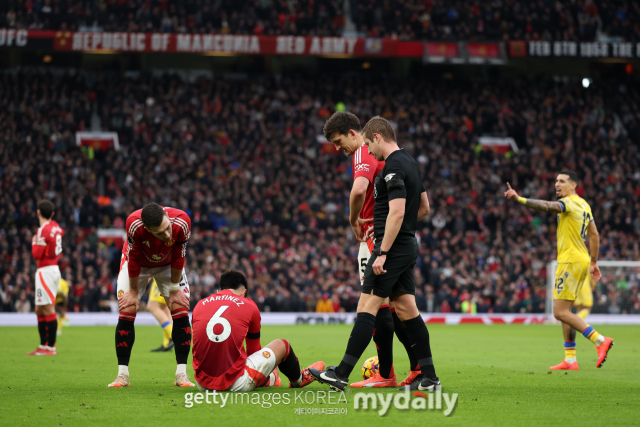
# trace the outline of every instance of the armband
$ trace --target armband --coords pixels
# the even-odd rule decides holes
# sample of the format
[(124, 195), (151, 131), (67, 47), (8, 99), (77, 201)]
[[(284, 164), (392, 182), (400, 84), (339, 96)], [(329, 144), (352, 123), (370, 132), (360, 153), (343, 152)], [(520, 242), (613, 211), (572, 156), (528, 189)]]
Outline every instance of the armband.
[(527, 203), (527, 199), (523, 197), (519, 197), (518, 202), (523, 205)]
[(180, 285), (179, 283), (175, 283), (171, 282), (169, 286), (169, 292), (173, 292), (181, 290), (180, 289)]

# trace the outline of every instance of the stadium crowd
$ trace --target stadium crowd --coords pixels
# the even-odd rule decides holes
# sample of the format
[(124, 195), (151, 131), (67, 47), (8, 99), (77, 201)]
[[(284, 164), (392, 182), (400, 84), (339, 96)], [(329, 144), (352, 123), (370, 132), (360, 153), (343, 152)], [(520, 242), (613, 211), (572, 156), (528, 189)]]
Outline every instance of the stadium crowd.
[[(348, 0), (350, 8), (350, 16), (360, 34), (372, 37), (391, 37), (406, 40), (552, 40), (595, 41), (599, 32), (633, 42), (640, 41), (640, 3), (636, 1), (573, 0), (549, 1), (500, 0), (488, 2), (479, 1), (409, 0)], [(74, 30), (93, 28), (105, 31), (214, 33), (232, 34), (341, 36), (346, 25), (342, 0), (299, 0), (295, 1), (255, 0), (241, 2), (226, 0), (188, 0), (177, 2), (166, 0), (6, 0), (0, 3), (0, 27), (37, 29)]]
[[(273, 79), (201, 78), (189, 83), (175, 75), (132, 77), (115, 81), (102, 76), (89, 88), (81, 74), (59, 76), (24, 73), (0, 75), (0, 305), (3, 311), (32, 310), (34, 265), (29, 248), (37, 225), (35, 202), (42, 197), (53, 200), (57, 208), (54, 217), (66, 231), (60, 268), (70, 286), (69, 307), (72, 311), (111, 310), (115, 297), (115, 280), (120, 264), (120, 248), (98, 237), (97, 228), (122, 228), (129, 213), (151, 201), (184, 209), (191, 216), (193, 229), (187, 253), (188, 277), (192, 292), (192, 305), (215, 290), (220, 274), (228, 267), (243, 270), (252, 282), (251, 296), (263, 311), (354, 311), (359, 295), (356, 242), (348, 222), (351, 160), (318, 140), (324, 122), (340, 102), (363, 120), (379, 113), (394, 123), (401, 146), (419, 160), (433, 209), (419, 225), (420, 255), (415, 269), (419, 309), (431, 312), (544, 312), (547, 262), (555, 259), (555, 217), (503, 200), (507, 181), (524, 196), (553, 200), (556, 171), (570, 167), (584, 178), (578, 192), (590, 203), (601, 234), (601, 259), (639, 260), (640, 206), (640, 113), (638, 92), (621, 84), (594, 83), (590, 88), (550, 80), (483, 83), (460, 80), (386, 79), (384, 86), (377, 85), (374, 74), (335, 78), (328, 73), (309, 79), (302, 76)], [(594, 312), (640, 313), (639, 281), (633, 273), (605, 270), (605, 279), (596, 286)], [(87, 128), (94, 112), (100, 116), (103, 128), (119, 132), (121, 151), (76, 147), (73, 132)], [(479, 135), (513, 136), (521, 151), (502, 154), (478, 146)]]

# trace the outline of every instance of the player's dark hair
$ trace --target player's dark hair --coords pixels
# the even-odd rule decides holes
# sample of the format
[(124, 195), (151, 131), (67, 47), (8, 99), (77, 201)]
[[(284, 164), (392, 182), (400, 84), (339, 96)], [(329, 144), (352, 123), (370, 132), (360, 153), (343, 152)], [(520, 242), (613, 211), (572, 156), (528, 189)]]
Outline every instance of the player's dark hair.
[(561, 171), (560, 174), (563, 174), (568, 176), (571, 181), (577, 184), (579, 184), (579, 179), (577, 173), (572, 171), (568, 171), (564, 170), (566, 171)]
[(326, 139), (329, 140), (334, 134), (343, 135), (347, 135), (350, 129), (360, 133), (362, 129), (359, 118), (352, 113), (345, 111), (337, 111), (328, 119), (323, 128), (323, 132)]
[(152, 227), (157, 227), (161, 225), (164, 217), (165, 216), (165, 212), (159, 204), (153, 202), (144, 206), (141, 213), (141, 219), (145, 227), (149, 228)]
[(37, 203), (37, 208), (40, 212), (41, 216), (45, 218), (46, 219), (51, 219), (52, 216), (54, 211), (54, 206), (52, 202), (48, 200), (42, 200)]
[(242, 272), (235, 270), (228, 270), (222, 274), (220, 280), (220, 289), (222, 290), (229, 289), (234, 290), (238, 290), (242, 287), (248, 290), (248, 283), (246, 277)]
[(396, 142), (396, 135), (391, 123), (387, 120), (379, 116), (375, 116), (367, 122), (363, 130), (363, 136), (369, 140), (373, 140), (373, 134), (377, 133), (381, 135), (385, 141), (392, 142)]

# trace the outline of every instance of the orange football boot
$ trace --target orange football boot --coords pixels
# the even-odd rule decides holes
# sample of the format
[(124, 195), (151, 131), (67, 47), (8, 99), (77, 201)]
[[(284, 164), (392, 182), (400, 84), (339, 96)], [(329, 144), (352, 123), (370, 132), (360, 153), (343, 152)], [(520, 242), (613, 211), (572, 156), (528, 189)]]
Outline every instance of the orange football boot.
[(279, 387), (282, 386), (282, 382), (278, 372), (278, 368), (274, 369), (273, 373), (275, 376), (275, 380), (273, 385), (271, 386), (275, 387)]
[(599, 369), (606, 360), (607, 360), (607, 356), (609, 351), (614, 345), (613, 338), (605, 337), (603, 344), (597, 347), (598, 358), (596, 366)]
[(560, 364), (553, 366), (552, 366), (548, 369), (553, 370), (579, 370), (579, 367), (577, 361), (571, 364), (569, 364), (565, 361), (563, 360)]
[(319, 361), (302, 370), (302, 380), (300, 384), (296, 386), (292, 386), (290, 382), (288, 388), (301, 388), (306, 386), (310, 384), (316, 380), (309, 372), (309, 368), (313, 368), (319, 370), (325, 370), (325, 365), (323, 361)]
[(36, 348), (37, 349), (31, 352), (26, 353), (26, 355), (41, 355), (38, 353), (43, 353), (47, 351), (47, 349), (39, 346), (40, 347)]
[(350, 384), (350, 387), (355, 388), (375, 388), (398, 387), (396, 374), (391, 375), (389, 379), (383, 377), (378, 373), (368, 379), (356, 383)]
[(116, 388), (125, 387), (130, 387), (129, 376), (124, 374), (120, 374), (116, 379), (116, 380), (108, 385), (108, 387), (118, 387)]
[(180, 387), (195, 387), (195, 384), (191, 382), (187, 374), (185, 373), (179, 373), (181, 374), (176, 374), (176, 380), (174, 381), (174, 385)]
[(399, 384), (399, 387), (403, 387), (411, 384), (417, 376), (421, 374), (421, 371), (411, 371), (409, 375)]

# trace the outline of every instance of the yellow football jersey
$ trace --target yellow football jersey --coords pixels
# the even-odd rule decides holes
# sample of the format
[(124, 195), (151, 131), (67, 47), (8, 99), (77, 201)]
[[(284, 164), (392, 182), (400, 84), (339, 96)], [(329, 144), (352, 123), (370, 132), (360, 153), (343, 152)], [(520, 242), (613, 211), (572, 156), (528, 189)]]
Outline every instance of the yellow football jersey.
[(563, 212), (558, 214), (557, 237), (557, 241), (558, 263), (590, 262), (590, 256), (585, 241), (588, 226), (593, 220), (591, 209), (588, 203), (583, 199), (576, 195), (572, 195), (561, 199), (559, 201), (563, 208)]
[(68, 282), (64, 279), (61, 278), (59, 282), (58, 291), (57, 289), (57, 294), (66, 297), (68, 296), (69, 290)]

